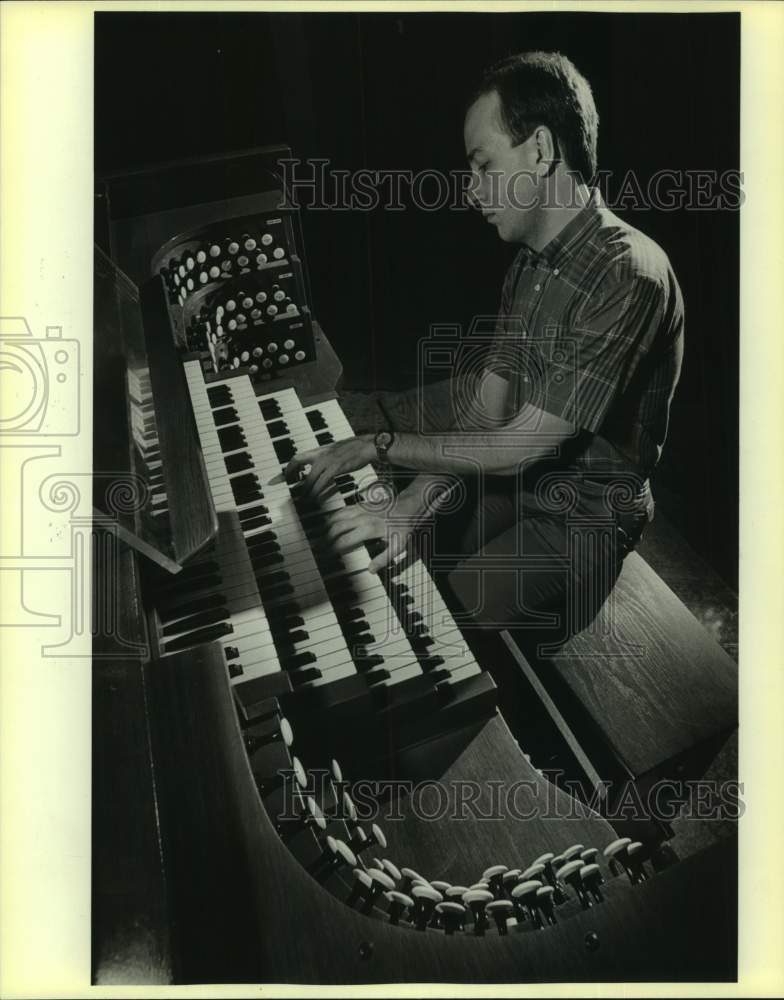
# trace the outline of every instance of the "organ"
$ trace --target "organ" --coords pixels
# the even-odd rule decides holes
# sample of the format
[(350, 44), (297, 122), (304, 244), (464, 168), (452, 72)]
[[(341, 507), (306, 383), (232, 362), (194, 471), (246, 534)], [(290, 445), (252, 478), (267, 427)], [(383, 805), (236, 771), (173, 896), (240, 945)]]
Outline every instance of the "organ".
[[(524, 732), (512, 732), (499, 710), (497, 683), (456, 624), (423, 559), (411, 554), (380, 577), (366, 572), (373, 546), (338, 557), (319, 543), (329, 516), (348, 505), (373, 501), (376, 478), (372, 466), (338, 478), (328, 498), (309, 502), (279, 476), (291, 456), (353, 434), (335, 396), (337, 360), (312, 315), (299, 221), (277, 184), (276, 160), (289, 152), (282, 147), (106, 178), (98, 191), (104, 250), (96, 249), (95, 604), (110, 593), (117, 615), (94, 639), (93, 981), (97, 983), (286, 982), (484, 982), (734, 978), (735, 922), (732, 840), (681, 861), (649, 824), (630, 837), (547, 776), (527, 751)], [(133, 486), (134, 509), (113, 506), (107, 483)]]

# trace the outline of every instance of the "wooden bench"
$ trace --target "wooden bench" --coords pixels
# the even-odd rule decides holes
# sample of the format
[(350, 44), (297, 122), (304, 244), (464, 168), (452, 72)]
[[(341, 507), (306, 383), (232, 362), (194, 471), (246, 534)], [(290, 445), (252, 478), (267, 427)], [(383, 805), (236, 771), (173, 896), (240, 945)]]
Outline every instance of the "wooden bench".
[(527, 681), (532, 686), (578, 762), (594, 792), (611, 804), (619, 789), (633, 782), (640, 794), (646, 794), (652, 783), (662, 778), (685, 779), (700, 777), (729, 733), (737, 727), (738, 679), (736, 663), (705, 630), (674, 593), (635, 551), (627, 556), (615, 588), (592, 625), (557, 650), (521, 649), (508, 631), (501, 635)]

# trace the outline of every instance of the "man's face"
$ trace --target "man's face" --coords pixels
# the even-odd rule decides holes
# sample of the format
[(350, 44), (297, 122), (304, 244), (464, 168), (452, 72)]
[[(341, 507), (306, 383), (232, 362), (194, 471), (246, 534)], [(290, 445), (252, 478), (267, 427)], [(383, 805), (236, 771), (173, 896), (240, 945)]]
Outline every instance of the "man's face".
[(535, 170), (537, 153), (534, 137), (516, 146), (502, 124), (500, 101), (497, 93), (493, 91), (478, 98), (467, 111), (464, 128), (466, 154), (473, 174), (473, 191), (476, 201), (488, 223), (495, 226), (501, 239), (508, 242), (524, 242), (533, 222), (538, 196), (539, 181)]

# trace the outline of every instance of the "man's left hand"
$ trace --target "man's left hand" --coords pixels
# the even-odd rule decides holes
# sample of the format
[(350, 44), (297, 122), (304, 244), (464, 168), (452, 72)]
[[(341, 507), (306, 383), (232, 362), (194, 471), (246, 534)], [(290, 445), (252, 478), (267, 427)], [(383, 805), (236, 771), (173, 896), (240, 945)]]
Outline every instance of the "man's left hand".
[[(318, 496), (330, 489), (336, 476), (352, 472), (370, 463), (376, 456), (376, 450), (372, 439), (368, 437), (353, 437), (309, 451), (300, 453), (293, 457), (282, 474), (273, 478), (270, 483), (279, 483), (284, 479), (290, 483), (301, 481), (301, 496)], [(311, 466), (306, 475), (301, 477), (306, 466)]]

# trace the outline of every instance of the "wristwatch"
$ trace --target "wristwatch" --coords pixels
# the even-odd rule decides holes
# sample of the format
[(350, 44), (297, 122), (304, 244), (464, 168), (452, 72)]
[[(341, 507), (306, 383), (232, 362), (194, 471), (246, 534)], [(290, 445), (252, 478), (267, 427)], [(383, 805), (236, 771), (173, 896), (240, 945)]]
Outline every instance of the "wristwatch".
[(394, 433), (389, 430), (380, 430), (375, 435), (374, 442), (379, 462), (387, 465), (389, 461), (388, 453), (395, 439)]

